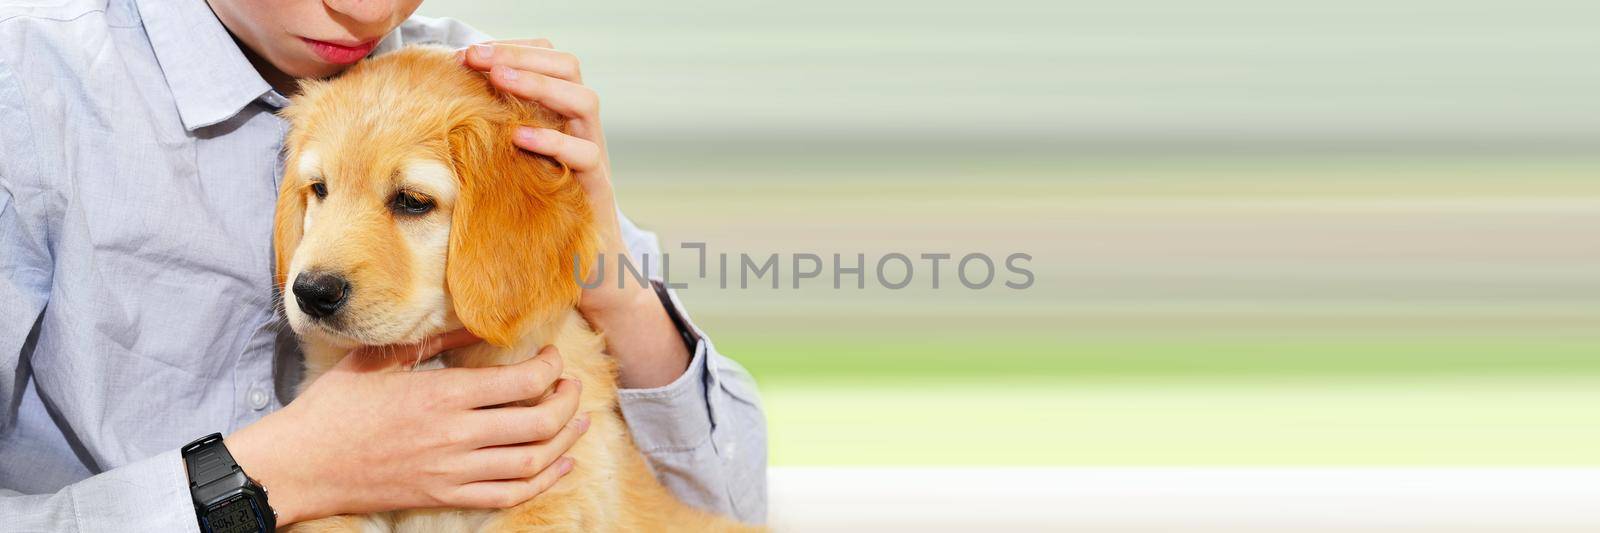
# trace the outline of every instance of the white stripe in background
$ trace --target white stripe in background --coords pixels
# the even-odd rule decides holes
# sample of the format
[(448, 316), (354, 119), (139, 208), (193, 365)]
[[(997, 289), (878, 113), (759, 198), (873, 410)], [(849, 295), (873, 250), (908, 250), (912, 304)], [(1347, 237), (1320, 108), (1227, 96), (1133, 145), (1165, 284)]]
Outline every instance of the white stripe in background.
[(985, 531), (1182, 532), (1390, 532), (1555, 533), (1600, 531), (1600, 469), (1388, 468), (898, 468), (780, 467), (771, 469), (771, 520), (777, 531)]

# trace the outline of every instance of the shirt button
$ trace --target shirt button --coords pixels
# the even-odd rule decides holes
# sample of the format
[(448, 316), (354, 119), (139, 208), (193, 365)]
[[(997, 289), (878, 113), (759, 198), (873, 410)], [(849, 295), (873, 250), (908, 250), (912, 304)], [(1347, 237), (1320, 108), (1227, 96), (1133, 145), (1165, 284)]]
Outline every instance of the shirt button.
[(256, 410), (261, 410), (266, 408), (270, 400), (269, 395), (263, 390), (259, 388), (252, 388), (248, 395), (248, 399), (252, 408)]

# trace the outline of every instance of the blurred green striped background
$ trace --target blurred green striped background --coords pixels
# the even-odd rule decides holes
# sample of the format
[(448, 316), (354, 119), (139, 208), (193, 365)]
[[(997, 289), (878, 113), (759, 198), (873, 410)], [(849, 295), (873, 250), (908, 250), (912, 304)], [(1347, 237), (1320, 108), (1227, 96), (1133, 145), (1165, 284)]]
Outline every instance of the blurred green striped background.
[[(691, 279), (682, 297), (719, 346), (758, 376), (768, 411), (773, 465), (1287, 464), (1600, 465), (1600, 139), (1598, 3), (1571, 1), (1376, 1), (1312, 2), (1143, 0), (1128, 2), (701, 1), (697, 2), (476, 0), (424, 4), (422, 14), (457, 17), (499, 37), (547, 37), (583, 58), (585, 78), (602, 96), (621, 203), (633, 219), (660, 234), (669, 252), (685, 241), (706, 242), (711, 253), (846, 255), (1029, 252), (1036, 283), (1026, 290), (963, 288), (946, 263), (938, 291), (923, 271), (909, 289), (831, 289), (830, 271), (796, 289), (729, 289)], [(693, 272), (692, 252), (684, 250), (673, 273)]]

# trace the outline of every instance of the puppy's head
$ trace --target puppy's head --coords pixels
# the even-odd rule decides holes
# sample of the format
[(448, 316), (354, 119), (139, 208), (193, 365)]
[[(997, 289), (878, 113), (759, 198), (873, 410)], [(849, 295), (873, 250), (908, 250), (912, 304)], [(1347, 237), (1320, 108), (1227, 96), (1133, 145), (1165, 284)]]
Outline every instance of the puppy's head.
[(448, 49), (413, 47), (361, 63), (333, 81), (307, 83), (283, 114), (291, 123), (275, 227), (276, 279), (290, 324), (297, 333), (340, 346), (403, 344), (461, 326), (495, 345), (511, 345), (527, 326), (575, 304), (580, 291), (574, 276), (574, 259), (592, 254), (591, 216), (585, 192), (565, 168), (549, 159), (521, 151), (510, 142), (515, 126), (559, 127), (561, 120), (545, 109), (496, 92), (481, 75), (460, 65)]

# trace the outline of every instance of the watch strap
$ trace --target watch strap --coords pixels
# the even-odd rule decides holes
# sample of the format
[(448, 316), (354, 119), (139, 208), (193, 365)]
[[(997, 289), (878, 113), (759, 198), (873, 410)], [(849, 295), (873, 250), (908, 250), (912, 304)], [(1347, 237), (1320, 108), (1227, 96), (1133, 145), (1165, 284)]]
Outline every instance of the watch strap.
[(181, 451), (188, 473), (191, 490), (232, 475), (239, 467), (223, 443), (223, 436), (219, 433), (214, 433), (184, 446)]

